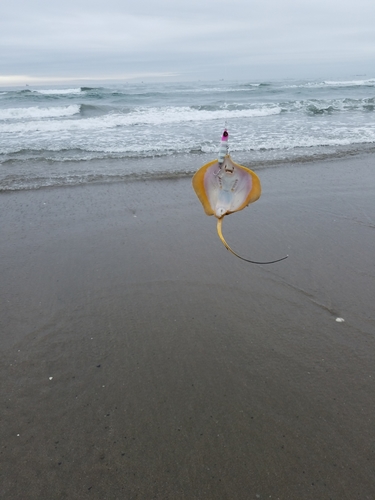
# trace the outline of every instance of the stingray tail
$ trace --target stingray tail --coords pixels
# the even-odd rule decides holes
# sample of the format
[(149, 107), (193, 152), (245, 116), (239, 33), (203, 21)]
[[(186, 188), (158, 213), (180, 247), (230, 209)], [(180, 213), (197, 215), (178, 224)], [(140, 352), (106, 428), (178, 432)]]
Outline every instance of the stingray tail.
[(276, 260), (264, 262), (260, 262), (247, 259), (246, 259), (242, 257), (232, 250), (232, 249), (227, 243), (223, 236), (222, 231), (222, 222), (224, 218), (224, 217), (218, 219), (217, 224), (217, 232), (220, 239), (224, 245), (227, 249), (228, 250), (237, 257), (244, 261), (251, 263), (263, 265), (268, 264), (279, 262), (288, 258), (288, 255), (282, 258)]

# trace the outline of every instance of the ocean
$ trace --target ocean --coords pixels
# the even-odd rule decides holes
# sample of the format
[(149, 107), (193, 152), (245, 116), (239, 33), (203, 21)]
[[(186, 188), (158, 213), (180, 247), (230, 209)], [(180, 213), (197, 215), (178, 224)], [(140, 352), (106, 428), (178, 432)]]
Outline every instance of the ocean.
[(225, 81), (186, 83), (132, 83), (101, 86), (71, 87), (50, 86), (46, 87), (0, 88), (0, 191), (18, 190), (99, 182), (110, 182), (135, 178), (169, 177), (190, 175), (206, 162), (216, 158), (222, 132), (225, 126), (229, 132), (229, 150), (234, 161), (255, 168), (266, 168), (292, 162), (298, 162), (375, 150), (375, 78), (360, 78), (343, 81), (258, 81), (231, 82)]

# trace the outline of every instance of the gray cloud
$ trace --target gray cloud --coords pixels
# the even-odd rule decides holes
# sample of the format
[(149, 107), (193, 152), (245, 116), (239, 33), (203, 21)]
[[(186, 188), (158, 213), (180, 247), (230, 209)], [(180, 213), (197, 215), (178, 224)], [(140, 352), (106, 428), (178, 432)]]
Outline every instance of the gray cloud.
[(2, 6), (0, 14), (0, 80), (13, 74), (37, 78), (128, 78), (133, 75), (160, 74), (177, 75), (179, 79), (202, 78), (251, 78), (310, 75), (320, 72), (326, 72), (346, 74), (371, 71), (375, 54), (375, 31), (373, 27), (375, 16), (375, 2), (367, 0), (349, 1), (318, 0), (306, 2), (266, 0), (262, 1), (234, 0), (230, 2), (207, 0), (179, 0), (159, 2), (140, 0), (136, 2), (69, 0), (59, 4), (40, 0), (14, 0)]

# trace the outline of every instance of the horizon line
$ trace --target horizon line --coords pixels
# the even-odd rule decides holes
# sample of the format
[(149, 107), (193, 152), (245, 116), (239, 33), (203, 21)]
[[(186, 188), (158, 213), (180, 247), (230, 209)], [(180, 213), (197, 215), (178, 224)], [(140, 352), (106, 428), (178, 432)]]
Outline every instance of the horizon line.
[(102, 82), (121, 81), (156, 78), (172, 78), (180, 75), (179, 73), (165, 72), (149, 72), (145, 73), (132, 73), (115, 76), (80, 76), (82, 77), (75, 76), (69, 77), (47, 76), (14, 75), (0, 75), (0, 86), (7, 86), (11, 85), (20, 86), (24, 86), (53, 83), (57, 84), (61, 84), (85, 82)]

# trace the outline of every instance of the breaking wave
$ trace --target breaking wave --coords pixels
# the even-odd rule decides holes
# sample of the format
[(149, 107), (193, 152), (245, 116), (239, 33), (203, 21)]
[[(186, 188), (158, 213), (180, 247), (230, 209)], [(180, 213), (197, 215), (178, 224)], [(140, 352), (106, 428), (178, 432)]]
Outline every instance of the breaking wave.
[(79, 94), (82, 92), (82, 88), (74, 88), (72, 89), (44, 89), (32, 90), (32, 92), (33, 92), (45, 95), (64, 95), (75, 94)]
[(35, 119), (54, 118), (67, 117), (72, 116), (80, 112), (80, 105), (67, 105), (69, 106), (47, 107), (38, 107), (18, 108), (14, 108), (0, 109), (0, 120), (26, 120)]

